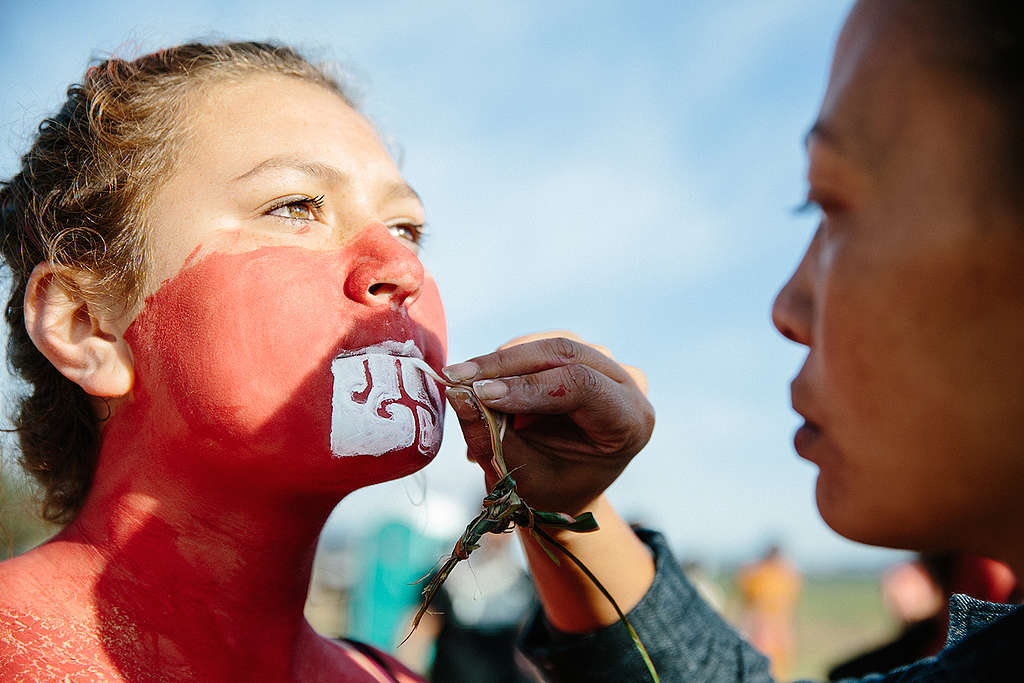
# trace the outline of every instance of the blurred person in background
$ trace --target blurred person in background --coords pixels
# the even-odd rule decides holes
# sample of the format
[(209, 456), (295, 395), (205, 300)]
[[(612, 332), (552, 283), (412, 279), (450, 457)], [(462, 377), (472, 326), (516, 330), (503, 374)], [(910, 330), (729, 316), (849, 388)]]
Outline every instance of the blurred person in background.
[(741, 630), (746, 634), (751, 644), (771, 660), (773, 675), (782, 678), (789, 674), (795, 646), (794, 619), (802, 585), (801, 574), (791, 562), (785, 558), (779, 545), (772, 543), (759, 559), (740, 568), (736, 578), (742, 609), (740, 617)]
[(481, 540), (481, 552), (474, 555), (471, 562), (456, 568), (446, 581), (431, 609), (436, 619), (440, 622), (430, 680), (436, 683), (525, 683), (536, 679), (522, 668), (516, 647), (521, 626), (535, 603), (533, 584), (513, 551), (513, 536), (509, 534), (489, 534)]

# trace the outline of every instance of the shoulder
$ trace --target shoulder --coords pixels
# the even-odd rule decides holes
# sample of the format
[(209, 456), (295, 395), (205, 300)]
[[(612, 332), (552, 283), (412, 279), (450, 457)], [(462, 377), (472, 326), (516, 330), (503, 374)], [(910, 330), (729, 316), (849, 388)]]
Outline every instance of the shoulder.
[(15, 611), (19, 610), (34, 613), (58, 612), (63, 615), (88, 613), (88, 607), (92, 602), (92, 594), (96, 574), (87, 567), (70, 547), (65, 548), (68, 544), (42, 545), (18, 557), (0, 562), (0, 610)]
[(9, 681), (73, 680), (111, 680), (112, 670), (103, 654), (101, 643), (67, 616), (49, 609), (0, 604), (0, 680)]
[(91, 628), (90, 587), (87, 582), (69, 581), (58, 576), (43, 552), (37, 550), (0, 563), (0, 680), (53, 680), (79, 676), (86, 680), (109, 678), (107, 669), (103, 664), (102, 649)]

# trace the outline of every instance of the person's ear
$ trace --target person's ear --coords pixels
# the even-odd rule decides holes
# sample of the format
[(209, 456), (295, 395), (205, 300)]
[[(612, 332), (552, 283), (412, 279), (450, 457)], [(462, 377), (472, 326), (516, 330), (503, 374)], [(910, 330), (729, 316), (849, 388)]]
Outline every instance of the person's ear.
[(99, 307), (92, 305), (79, 295), (67, 288), (48, 263), (40, 263), (34, 269), (27, 284), (24, 302), (24, 318), (27, 331), (34, 344), (61, 374), (77, 384), (88, 394), (100, 397), (116, 397), (125, 395), (131, 390), (133, 382), (133, 365), (130, 350), (120, 332)]

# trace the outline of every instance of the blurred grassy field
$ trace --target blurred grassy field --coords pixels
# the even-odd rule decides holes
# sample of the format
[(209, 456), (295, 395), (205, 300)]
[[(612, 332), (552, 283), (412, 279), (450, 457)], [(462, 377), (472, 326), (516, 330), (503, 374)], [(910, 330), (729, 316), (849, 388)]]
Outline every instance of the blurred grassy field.
[[(882, 601), (878, 573), (859, 572), (811, 575), (805, 576), (796, 619), (796, 652), (790, 678), (824, 680), (828, 670), (836, 664), (895, 636), (898, 626), (887, 612)], [(732, 574), (714, 575), (713, 581), (723, 600), (723, 610), (726, 617), (734, 625), (739, 623), (740, 604)]]

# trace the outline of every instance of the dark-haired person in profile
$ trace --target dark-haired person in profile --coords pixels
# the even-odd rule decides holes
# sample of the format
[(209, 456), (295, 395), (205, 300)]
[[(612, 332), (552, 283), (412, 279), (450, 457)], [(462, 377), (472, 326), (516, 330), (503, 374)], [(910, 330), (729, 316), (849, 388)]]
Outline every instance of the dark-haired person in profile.
[[(795, 436), (796, 452), (819, 467), (815, 498), (822, 517), (838, 533), (861, 542), (888, 547), (971, 553), (1003, 561), (1019, 576), (1024, 575), (1024, 226), (1024, 4), (1007, 0), (861, 0), (855, 4), (838, 40), (827, 91), (815, 124), (807, 136), (808, 204), (820, 208), (821, 222), (800, 264), (774, 300), (773, 321), (782, 335), (807, 348), (807, 358), (791, 386), (793, 408), (806, 420)], [(645, 547), (603, 543), (597, 535), (561, 535), (563, 542), (617, 586), (632, 609), (629, 614), (664, 681), (723, 682), (771, 680), (768, 663), (723, 623), (684, 580), (660, 535), (644, 533)], [(650, 679), (625, 630), (584, 577), (562, 574), (558, 581), (538, 586), (544, 608), (526, 635), (525, 648), (555, 681), (641, 681)], [(948, 644), (939, 654), (869, 681), (1006, 681), (1024, 678), (1024, 613), (1016, 605), (988, 603), (954, 595)], [(532, 357), (516, 347), (474, 360), (471, 373), (476, 380), (495, 379), (490, 407), (511, 413), (548, 411), (543, 397), (562, 379), (543, 381), (552, 348), (538, 347)], [(558, 475), (520, 487), (525, 498), (571, 501), (568, 513), (587, 508), (625, 463), (623, 459), (572, 457), (549, 469)], [(608, 385), (582, 370), (572, 386), (578, 407), (599, 403)], [(478, 428), (471, 410), (459, 408), (472, 447)]]

